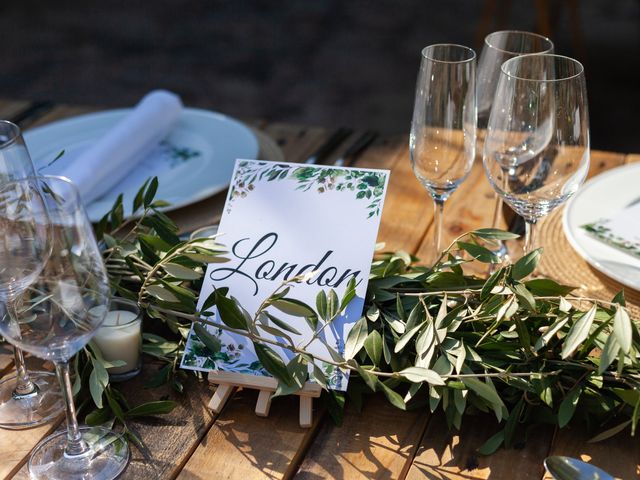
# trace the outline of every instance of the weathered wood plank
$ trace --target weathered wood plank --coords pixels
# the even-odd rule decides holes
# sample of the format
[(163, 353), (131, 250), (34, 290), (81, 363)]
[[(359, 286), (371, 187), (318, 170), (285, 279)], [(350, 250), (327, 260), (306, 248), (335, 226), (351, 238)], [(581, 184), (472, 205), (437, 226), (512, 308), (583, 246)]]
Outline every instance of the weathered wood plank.
[[(549, 455), (558, 455), (574, 457), (593, 464), (603, 469), (617, 478), (624, 479), (640, 478), (640, 442), (635, 438), (630, 438), (628, 430), (602, 442), (594, 443), (586, 443), (590, 436), (587, 431), (579, 426), (574, 425), (559, 431), (556, 436), (553, 447)], [(552, 476), (544, 475), (544, 480), (551, 480)]]
[[(23, 478), (28, 479), (28, 475), (26, 471), (26, 465), (31, 451), (41, 439), (54, 432), (60, 425), (64, 417), (62, 410), (59, 416), (50, 423), (39, 427), (22, 430), (4, 430), (0, 429), (0, 460), (0, 478), (3, 479), (13, 478), (13, 475), (17, 473), (17, 478)], [(28, 370), (43, 370), (51, 372), (54, 369), (53, 364), (33, 357), (27, 357), (26, 360)], [(12, 368), (7, 371), (6, 376), (15, 375), (15, 370)]]
[(625, 164), (628, 164), (636, 162), (640, 162), (640, 154), (629, 154), (625, 156)]
[[(173, 478), (189, 457), (213, 422), (215, 417), (206, 407), (210, 394), (207, 382), (200, 382), (194, 377), (190, 377), (185, 386), (185, 394), (179, 394), (166, 385), (155, 389), (145, 389), (144, 386), (156, 372), (159, 364), (146, 355), (142, 374), (130, 381), (113, 385), (124, 393), (132, 406), (159, 399), (170, 399), (178, 402), (178, 406), (169, 414), (156, 417), (133, 419), (128, 422), (128, 426), (143, 441), (143, 449), (131, 444), (131, 460), (121, 479)], [(30, 451), (41, 438), (57, 428), (64, 429), (65, 425), (60, 423), (61, 419), (54, 424), (25, 432), (32, 432), (30, 436), (24, 438), (23, 458), (18, 459), (15, 463), (19, 469), (15, 477), (6, 477), (20, 480), (29, 478), (26, 463)], [(1, 441), (10, 440), (13, 432), (6, 434), (0, 431), (0, 457), (5, 459)], [(10, 446), (8, 451), (16, 450)], [(79, 417), (80, 424), (84, 418)]]
[(156, 371), (156, 365), (149, 365), (145, 370), (144, 374), (129, 382), (123, 383), (120, 388), (133, 405), (163, 398), (175, 400), (180, 405), (169, 414), (152, 418), (130, 421), (130, 428), (142, 439), (144, 446), (142, 450), (136, 447), (132, 448), (132, 460), (121, 478), (126, 479), (173, 478), (187, 461), (196, 447), (213, 423), (215, 417), (206, 406), (211, 394), (207, 381), (200, 382), (191, 376), (185, 385), (185, 394), (179, 394), (169, 387), (163, 387), (156, 389), (144, 389), (144, 385)]
[[(0, 478), (4, 479), (15, 478), (23, 478), (28, 479), (29, 477), (26, 471), (26, 464), (32, 450), (41, 439), (55, 431), (58, 425), (58, 421), (53, 423), (45, 425), (35, 428), (23, 430), (5, 431), (0, 432), (0, 458), (3, 460), (0, 463)], [(23, 471), (15, 477), (13, 476), (19, 471)]]
[(477, 453), (478, 448), (502, 427), (497, 425), (496, 419), (487, 415), (476, 417), (464, 417), (461, 432), (448, 430), (443, 414), (440, 412), (432, 416), (406, 480), (436, 479), (457, 480), (501, 479), (514, 478), (525, 480), (539, 479), (543, 471), (542, 461), (547, 455), (553, 435), (553, 428), (537, 427), (528, 432), (526, 440), (523, 438), (516, 441), (513, 449), (502, 449), (490, 456), (482, 456)]
[(5, 342), (0, 343), (0, 380), (6, 371), (12, 367), (13, 363), (13, 349), (11, 345)]
[(415, 411), (403, 412), (389, 405), (385, 398), (379, 395), (367, 397), (361, 413), (356, 412), (351, 405), (347, 404), (343, 426), (337, 427), (328, 419), (319, 433), (295, 477), (301, 480), (322, 479), (386, 479), (402, 477), (405, 466), (409, 464), (415, 452), (428, 418), (423, 411)]
[(243, 390), (234, 395), (180, 473), (177, 479), (190, 480), (214, 478), (222, 479), (252, 478), (282, 478), (286, 476), (295, 455), (308, 432), (298, 425), (298, 397), (273, 398), (269, 417), (258, 417), (253, 413), (258, 393), (254, 391)]
[(95, 107), (83, 106), (76, 106), (60, 104), (55, 107), (47, 113), (39, 118), (34, 122), (29, 125), (29, 128), (35, 128), (55, 121), (73, 116), (90, 113), (99, 110)]
[[(432, 203), (427, 193), (414, 175), (409, 160), (408, 146), (404, 144), (395, 154), (391, 168), (391, 173), (378, 237), (380, 241), (385, 242), (387, 250), (403, 250), (411, 253), (415, 253), (433, 217), (433, 210)], [(364, 159), (357, 164), (365, 166)]]
[(0, 119), (5, 120), (10, 120), (17, 114), (25, 110), (29, 106), (31, 102), (27, 101), (17, 101), (5, 99), (0, 99)]

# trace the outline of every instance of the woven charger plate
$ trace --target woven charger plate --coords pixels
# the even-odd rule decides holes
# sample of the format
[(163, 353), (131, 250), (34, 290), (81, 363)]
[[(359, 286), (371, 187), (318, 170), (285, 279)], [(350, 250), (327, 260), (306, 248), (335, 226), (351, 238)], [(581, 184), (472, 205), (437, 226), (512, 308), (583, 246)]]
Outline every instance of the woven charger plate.
[(573, 293), (579, 295), (610, 301), (619, 291), (624, 290), (628, 309), (633, 318), (640, 319), (640, 292), (626, 287), (590, 266), (572, 247), (565, 236), (562, 224), (562, 217), (563, 209), (558, 209), (550, 215), (542, 224), (538, 243), (544, 247), (544, 252), (537, 272), (543, 276), (551, 278), (561, 283), (578, 287)]

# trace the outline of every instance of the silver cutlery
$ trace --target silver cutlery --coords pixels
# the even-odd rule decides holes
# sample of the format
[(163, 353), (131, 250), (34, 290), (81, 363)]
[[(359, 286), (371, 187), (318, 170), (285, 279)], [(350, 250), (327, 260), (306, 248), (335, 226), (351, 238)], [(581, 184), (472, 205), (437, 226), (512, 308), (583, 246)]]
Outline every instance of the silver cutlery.
[(562, 456), (552, 456), (544, 459), (544, 466), (547, 472), (552, 475), (555, 480), (614, 480), (614, 477), (601, 469), (588, 463), (570, 457)]
[(343, 155), (334, 162), (334, 166), (351, 166), (356, 161), (358, 157), (377, 137), (378, 133), (372, 130), (368, 130), (362, 133), (351, 146), (345, 151)]
[(336, 130), (333, 133), (325, 142), (303, 162), (307, 164), (317, 164), (321, 162), (343, 142), (353, 131), (351, 128), (341, 127)]

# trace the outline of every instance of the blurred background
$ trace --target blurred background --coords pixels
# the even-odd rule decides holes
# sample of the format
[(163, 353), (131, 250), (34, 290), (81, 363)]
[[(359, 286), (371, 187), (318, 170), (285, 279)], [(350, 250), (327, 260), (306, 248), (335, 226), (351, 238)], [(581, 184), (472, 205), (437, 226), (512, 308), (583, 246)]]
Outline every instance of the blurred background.
[(149, 89), (164, 87), (181, 95), (186, 105), (204, 107), (234, 116), (329, 126), (373, 127), (385, 133), (408, 132), (413, 104), (413, 95), (422, 46), (438, 42), (454, 42), (474, 47), (479, 55), (485, 34), (499, 29), (521, 29), (545, 34), (555, 42), (556, 51), (584, 62), (590, 101), (592, 148), (640, 153), (639, 113), (640, 109), (640, 0), (298, 0), (269, 1), (265, 0), (61, 0), (54, 2), (24, 0), (0, 3), (0, 29), (3, 49), (0, 97), (114, 107), (133, 105)]

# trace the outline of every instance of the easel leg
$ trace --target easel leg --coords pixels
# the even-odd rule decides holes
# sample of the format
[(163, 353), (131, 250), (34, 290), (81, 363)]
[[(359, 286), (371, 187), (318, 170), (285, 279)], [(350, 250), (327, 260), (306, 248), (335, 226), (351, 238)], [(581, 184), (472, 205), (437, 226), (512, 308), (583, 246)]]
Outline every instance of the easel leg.
[(212, 411), (216, 413), (220, 413), (227, 401), (230, 397), (233, 392), (234, 387), (230, 385), (226, 384), (219, 384), (211, 399), (208, 406)]
[(255, 410), (256, 415), (263, 417), (267, 417), (269, 413), (273, 392), (265, 390), (260, 390)]
[(300, 407), (299, 418), (300, 426), (304, 428), (311, 427), (312, 423), (313, 416), (312, 409), (312, 397), (300, 395)]

